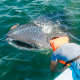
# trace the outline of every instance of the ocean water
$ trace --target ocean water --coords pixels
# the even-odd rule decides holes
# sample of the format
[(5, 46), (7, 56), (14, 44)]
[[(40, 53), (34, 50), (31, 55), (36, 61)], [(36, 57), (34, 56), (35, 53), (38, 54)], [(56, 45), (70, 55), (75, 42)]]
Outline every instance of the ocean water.
[(18, 23), (21, 25), (30, 23), (30, 22), (34, 21), (34, 19), (38, 17), (44, 15), (42, 16), (48, 15), (53, 22), (56, 20), (57, 21), (62, 25), (63, 30), (67, 32), (69, 34), (70, 38), (70, 42), (74, 42), (78, 44), (80, 44), (80, 0), (0, 0), (0, 80), (55, 80), (53, 79), (61, 73), (54, 72), (56, 73), (52, 73), (50, 70), (50, 60), (52, 52), (53, 52), (52, 49), (35, 51), (28, 50), (24, 50), (16, 48), (8, 44), (8, 43), (5, 36), (8, 32), (12, 26)]

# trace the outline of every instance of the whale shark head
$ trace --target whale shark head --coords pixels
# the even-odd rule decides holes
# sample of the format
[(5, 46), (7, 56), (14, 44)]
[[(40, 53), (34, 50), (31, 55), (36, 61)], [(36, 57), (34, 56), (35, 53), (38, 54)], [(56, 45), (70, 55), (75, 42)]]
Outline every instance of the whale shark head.
[(50, 47), (48, 40), (48, 38), (47, 34), (42, 31), (42, 27), (38, 27), (34, 26), (23, 28), (21, 29), (19, 25), (19, 27), (20, 29), (17, 29), (18, 27), (14, 29), (12, 31), (11, 29), (9, 33), (8, 31), (7, 38), (6, 40), (11, 44), (16, 44), (18, 46), (22, 47), (26, 47), (31, 49), (35, 48), (33, 49), (45, 48), (43, 47), (48, 48)]

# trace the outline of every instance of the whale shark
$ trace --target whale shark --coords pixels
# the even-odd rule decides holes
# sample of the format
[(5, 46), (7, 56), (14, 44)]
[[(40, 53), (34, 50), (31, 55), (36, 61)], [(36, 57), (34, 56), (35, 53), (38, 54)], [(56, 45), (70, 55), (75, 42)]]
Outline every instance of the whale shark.
[(49, 41), (54, 37), (56, 37), (66, 35), (65, 32), (61, 31), (60, 24), (57, 20), (56, 23), (53, 22), (45, 18), (39, 19), (41, 18), (37, 19), (33, 22), (33, 23), (21, 25), (17, 25), (17, 27), (10, 29), (10, 30), (6, 35), (7, 38), (6, 39), (9, 43), (10, 44), (14, 46), (15, 44), (17, 48), (17, 46), (20, 48), (35, 49), (48, 49), (52, 47), (50, 46)]

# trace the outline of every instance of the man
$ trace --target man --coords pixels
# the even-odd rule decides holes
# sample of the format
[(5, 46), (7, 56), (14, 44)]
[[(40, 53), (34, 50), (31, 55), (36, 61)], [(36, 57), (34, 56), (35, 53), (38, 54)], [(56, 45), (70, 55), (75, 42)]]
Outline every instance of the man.
[[(51, 71), (55, 71), (58, 65), (58, 62), (60, 62), (64, 64), (66, 63), (63, 61), (67, 61), (66, 62), (71, 60), (80, 55), (80, 46), (77, 44), (73, 43), (69, 43), (69, 38), (66, 36), (63, 37), (58, 37), (51, 39), (50, 44), (53, 49), (54, 53), (53, 51), (51, 58), (51, 62), (50, 67)], [(73, 68), (70, 70), (74, 70), (74, 71), (78, 78), (79, 76), (79, 79), (77, 80), (80, 80), (80, 59), (79, 58), (75, 61), (71, 62), (73, 63), (68, 64), (72, 66), (68, 68)]]

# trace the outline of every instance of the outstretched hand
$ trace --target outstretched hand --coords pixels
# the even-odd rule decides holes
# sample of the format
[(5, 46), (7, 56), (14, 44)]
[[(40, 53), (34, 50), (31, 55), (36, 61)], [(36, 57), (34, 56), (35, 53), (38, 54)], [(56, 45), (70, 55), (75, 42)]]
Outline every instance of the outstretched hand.
[(17, 27), (19, 24), (17, 22), (17, 25), (15, 25), (9, 29), (11, 30)]

